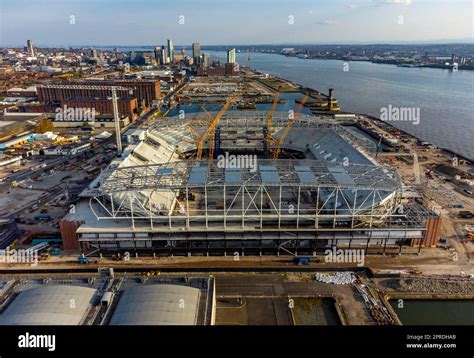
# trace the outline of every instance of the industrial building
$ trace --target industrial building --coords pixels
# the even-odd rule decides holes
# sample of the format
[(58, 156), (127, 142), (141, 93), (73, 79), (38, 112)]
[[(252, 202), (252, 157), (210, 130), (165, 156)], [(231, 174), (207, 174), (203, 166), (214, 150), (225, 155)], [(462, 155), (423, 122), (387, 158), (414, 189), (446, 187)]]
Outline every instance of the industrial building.
[[(111, 114), (105, 114), (103, 115), (95, 115), (94, 120), (85, 121), (84, 119), (75, 117), (70, 119), (56, 120), (54, 117), (51, 122), (54, 128), (78, 128), (86, 126), (96, 128), (102, 128), (115, 129), (115, 125), (114, 118)], [(122, 115), (119, 118), (119, 122), (120, 128), (124, 128), (130, 124), (130, 117)]]
[(183, 286), (162, 284), (164, 285), (151, 285), (135, 286), (124, 291), (110, 321), (110, 325), (193, 325), (197, 324), (199, 306), (200, 292), (198, 288)]
[(44, 83), (37, 86), (38, 99), (42, 102), (66, 104), (72, 106), (74, 102), (78, 107), (81, 101), (87, 102), (79, 106), (84, 107), (91, 106), (89, 102), (98, 101), (105, 107), (108, 108), (106, 103), (111, 94), (107, 87), (119, 86), (129, 89), (129, 91), (119, 91), (119, 108), (122, 113), (131, 113), (137, 106), (152, 106), (154, 102), (161, 98), (161, 88), (159, 80), (83, 80), (74, 82), (74, 86), (69, 82)]
[[(289, 120), (286, 113), (275, 113), (271, 133), (279, 144), (282, 155), (277, 159), (269, 159), (268, 153), (276, 148), (266, 140), (267, 112), (231, 111), (221, 117), (213, 137), (198, 142), (197, 138), (209, 125), (209, 118), (202, 114), (183, 120), (176, 117), (157, 123), (146, 132), (144, 140), (127, 148), (121, 159), (113, 162), (82, 194), (74, 214), (68, 214), (61, 223), (64, 241), (90, 255), (126, 252), (148, 255), (221, 255), (238, 253), (244, 255), (316, 254), (332, 247), (364, 248), (368, 253), (403, 252), (403, 247), (430, 245), (435, 244), (439, 221), (436, 215), (404, 195), (404, 188), (397, 172), (393, 167), (381, 165), (374, 160), (374, 143), (356, 135), (334, 119), (303, 115), (287, 131)], [(256, 163), (252, 167), (221, 165), (219, 153), (229, 155), (256, 156)], [(210, 159), (200, 159), (201, 152), (215, 153)]]
[(78, 325), (83, 322), (91, 304), (93, 298), (96, 293), (95, 289), (87, 287), (63, 285), (44, 285), (19, 292), (13, 301), (0, 316), (0, 325)]
[(213, 277), (159, 277), (139, 276), (115, 277), (112, 269), (101, 269), (98, 276), (79, 278), (32, 278), (21, 280), (0, 281), (0, 325), (210, 325), (215, 323), (215, 281)]

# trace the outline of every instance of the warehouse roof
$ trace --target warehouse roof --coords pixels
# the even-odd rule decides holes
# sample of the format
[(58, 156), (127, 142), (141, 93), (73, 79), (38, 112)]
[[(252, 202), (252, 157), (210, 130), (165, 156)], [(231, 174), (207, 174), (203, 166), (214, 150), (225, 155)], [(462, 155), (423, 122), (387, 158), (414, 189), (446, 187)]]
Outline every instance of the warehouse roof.
[(111, 325), (195, 325), (197, 321), (200, 295), (200, 289), (187, 286), (164, 284), (153, 284), (133, 287), (125, 290), (122, 295), (110, 322)]
[(80, 325), (87, 312), (92, 299), (97, 290), (88, 287), (65, 285), (46, 285), (20, 292), (17, 296), (0, 317), (0, 325)]

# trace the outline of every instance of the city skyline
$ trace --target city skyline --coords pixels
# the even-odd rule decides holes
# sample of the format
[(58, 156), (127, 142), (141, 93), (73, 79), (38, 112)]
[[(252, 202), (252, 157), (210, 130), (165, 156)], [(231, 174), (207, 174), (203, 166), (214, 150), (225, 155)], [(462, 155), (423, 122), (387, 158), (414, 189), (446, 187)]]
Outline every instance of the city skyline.
[[(198, 4), (185, 0), (178, 5), (174, 4), (140, 0), (132, 4), (122, 1), (72, 1), (42, 0), (31, 4), (22, 0), (12, 3), (6, 2), (2, 4), (2, 24), (0, 35), (0, 46), (22, 46), (30, 37), (36, 46), (144, 46), (166, 43), (167, 38), (172, 38), (177, 47), (199, 41), (202, 45), (275, 44), (324, 44), (456, 42), (472, 42), (472, 3), (467, 0), (457, 0), (454, 7), (452, 1), (402, 0), (339, 0), (330, 2), (300, 0), (293, 2), (283, 1), (271, 2), (264, 0), (256, 3), (246, 0), (236, 2), (220, 1), (217, 9), (215, 0), (207, 0)], [(229, 31), (220, 31), (223, 27)]]

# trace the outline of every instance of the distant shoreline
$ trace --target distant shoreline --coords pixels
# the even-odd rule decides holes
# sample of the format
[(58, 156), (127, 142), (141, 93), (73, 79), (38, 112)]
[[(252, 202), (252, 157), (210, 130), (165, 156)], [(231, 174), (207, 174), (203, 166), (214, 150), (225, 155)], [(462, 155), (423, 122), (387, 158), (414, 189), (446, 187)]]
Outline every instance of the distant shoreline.
[[(341, 109), (340, 114), (359, 115), (376, 122), (381, 122), (393, 128), (394, 130), (399, 131), (410, 137), (415, 138), (419, 142), (426, 142), (426, 141), (408, 132), (401, 128), (396, 127), (396, 126), (381, 119), (373, 115), (362, 113), (351, 112), (347, 112)], [(311, 87), (305, 86), (296, 82), (292, 81), (280, 76), (274, 76), (274, 77), (287, 82), (295, 86), (302, 94), (304, 91), (309, 92), (315, 92), (326, 96), (328, 95), (324, 93)], [(467, 156), (442, 146), (436, 145), (433, 143), (429, 143), (436, 146), (437, 150), (442, 151), (440, 152), (448, 153), (461, 159), (466, 160), (470, 162), (474, 161), (474, 157), (472, 159)], [(253, 69), (252, 71), (259, 74), (263, 74), (265, 72)]]
[[(293, 57), (304, 60), (331, 60), (349, 62), (366, 62), (375, 64), (394, 65), (401, 68), (431, 68), (447, 70), (453, 71), (453, 65), (433, 64), (409, 64), (404, 62), (392, 61), (376, 61), (369, 59), (360, 59), (336, 58), (323, 58), (325, 57), (318, 58), (312, 57), (314, 58), (299, 58), (296, 56), (287, 56), (283, 54), (274, 54), (279, 55), (287, 57)], [(457, 70), (466, 70), (470, 71), (474, 70), (474, 66), (465, 66), (459, 65)], [(262, 52), (258, 52), (261, 53), (271, 54), (273, 53)]]

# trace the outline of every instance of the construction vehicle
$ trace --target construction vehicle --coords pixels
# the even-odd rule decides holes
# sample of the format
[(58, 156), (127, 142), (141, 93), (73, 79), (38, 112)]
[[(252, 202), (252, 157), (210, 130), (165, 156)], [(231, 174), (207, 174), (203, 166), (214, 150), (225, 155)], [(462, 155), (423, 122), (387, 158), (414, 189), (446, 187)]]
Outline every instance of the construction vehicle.
[(43, 222), (47, 222), (51, 220), (51, 216), (46, 214), (40, 214), (42, 215), (38, 215), (34, 217), (34, 220), (37, 221)]
[[(302, 108), (306, 102), (308, 98), (308, 95), (305, 95), (304, 97), (298, 105), (293, 116), (286, 127), (284, 128), (282, 133), (278, 139), (275, 139), (272, 135), (272, 138), (275, 144), (275, 147), (273, 153), (273, 159), (278, 159), (279, 155), (281, 151), (281, 145), (284, 139), (285, 139), (291, 128), (297, 120), (301, 112)], [(271, 136), (271, 133), (268, 133), (269, 136)]]
[(293, 262), (297, 265), (309, 265), (310, 263), (310, 257), (294, 257)]
[(417, 268), (414, 268), (408, 272), (411, 274), (414, 275), (421, 275), (422, 273), (422, 271)]
[(464, 211), (459, 211), (458, 216), (460, 218), (468, 219), (473, 218), (474, 218), (474, 214), (473, 212), (462, 210)]
[(39, 259), (40, 261), (44, 261), (50, 258), (50, 254), (49, 251), (45, 251), (47, 252), (42, 253)]
[(89, 263), (89, 259), (88, 258), (84, 256), (80, 256), (79, 258), (78, 256), (78, 263), (81, 264), (87, 264)]
[(434, 177), (432, 173), (433, 169), (438, 165), (436, 164), (432, 165), (425, 173), (425, 176), (429, 179), (434, 179)]
[(122, 261), (124, 260), (124, 256), (122, 256), (119, 252), (116, 256), (115, 253), (113, 256), (112, 254), (112, 259), (115, 261)]

